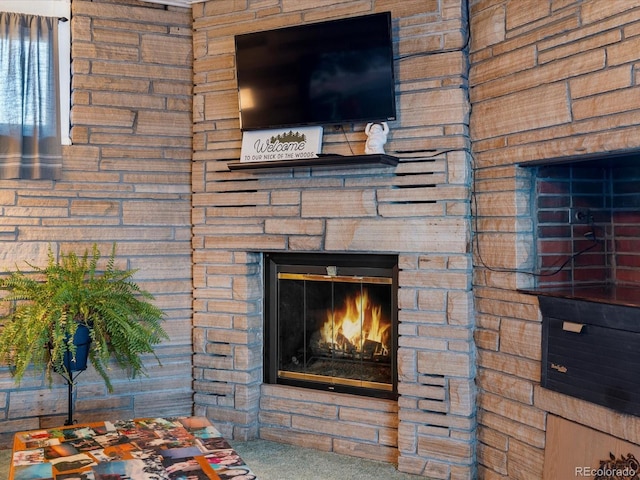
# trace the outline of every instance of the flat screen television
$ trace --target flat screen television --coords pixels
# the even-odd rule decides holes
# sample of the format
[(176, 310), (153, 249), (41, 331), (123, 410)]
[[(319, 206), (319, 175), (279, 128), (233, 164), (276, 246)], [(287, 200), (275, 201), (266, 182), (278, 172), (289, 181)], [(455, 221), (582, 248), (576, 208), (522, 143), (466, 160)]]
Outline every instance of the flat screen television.
[(236, 69), (242, 130), (251, 130), (310, 125), (329, 125), (360, 122), (377, 122), (394, 120), (396, 115), (394, 80), (394, 69), (390, 12), (374, 14), (239, 35), (235, 36)]

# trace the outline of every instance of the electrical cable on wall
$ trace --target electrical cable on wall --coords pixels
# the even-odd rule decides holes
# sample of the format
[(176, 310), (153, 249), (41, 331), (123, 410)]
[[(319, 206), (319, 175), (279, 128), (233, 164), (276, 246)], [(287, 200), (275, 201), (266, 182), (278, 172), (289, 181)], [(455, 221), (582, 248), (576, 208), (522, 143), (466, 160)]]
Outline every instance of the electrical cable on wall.
[[(591, 218), (590, 223), (592, 230), (583, 235), (591, 240), (592, 244), (571, 255), (561, 264), (551, 271), (541, 273), (528, 270), (504, 268), (493, 267), (486, 264), (482, 256), (478, 235), (479, 230), (478, 217), (478, 207), (476, 191), (476, 177), (475, 173), (477, 169), (474, 157), (472, 153), (470, 153), (472, 161), (472, 174), (473, 178), (472, 183), (473, 186), (471, 194), (472, 200), (472, 205), (475, 209), (476, 215), (472, 213), (474, 228), (474, 239), (475, 249), (478, 258), (482, 266), (488, 270), (493, 272), (506, 273), (518, 273), (538, 277), (554, 276), (561, 271), (572, 261), (583, 254), (591, 250), (603, 242), (597, 238), (595, 232), (596, 226)], [(554, 263), (550, 268), (555, 267)]]

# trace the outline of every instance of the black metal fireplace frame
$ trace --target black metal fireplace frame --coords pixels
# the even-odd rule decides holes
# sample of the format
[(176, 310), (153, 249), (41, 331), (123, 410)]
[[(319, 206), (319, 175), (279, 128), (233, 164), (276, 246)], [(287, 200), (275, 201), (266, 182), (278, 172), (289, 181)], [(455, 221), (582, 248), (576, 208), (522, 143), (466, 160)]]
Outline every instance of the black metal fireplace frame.
[[(333, 392), (353, 394), (378, 398), (397, 399), (397, 381), (398, 313), (397, 295), (398, 287), (398, 256), (387, 254), (321, 253), (305, 253), (271, 252), (263, 254), (264, 276), (264, 336), (265, 340), (263, 353), (264, 367), (264, 382), (268, 384), (279, 384)], [(392, 388), (388, 390), (297, 379), (283, 378), (278, 374), (278, 324), (277, 319), (278, 273), (305, 273), (323, 275), (327, 275), (327, 267), (335, 267), (335, 274), (347, 276), (351, 275), (384, 276), (391, 278), (391, 311), (392, 335), (391, 356)]]

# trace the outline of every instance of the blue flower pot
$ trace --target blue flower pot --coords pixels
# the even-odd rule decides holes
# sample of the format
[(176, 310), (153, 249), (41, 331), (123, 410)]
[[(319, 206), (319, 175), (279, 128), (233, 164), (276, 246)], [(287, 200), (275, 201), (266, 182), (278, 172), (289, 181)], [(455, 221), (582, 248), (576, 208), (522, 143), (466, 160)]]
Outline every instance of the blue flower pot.
[(66, 351), (64, 359), (64, 366), (68, 372), (77, 372), (85, 370), (87, 367), (87, 362), (91, 340), (88, 327), (84, 325), (80, 324), (77, 329), (73, 341), (76, 347), (75, 361), (71, 353)]

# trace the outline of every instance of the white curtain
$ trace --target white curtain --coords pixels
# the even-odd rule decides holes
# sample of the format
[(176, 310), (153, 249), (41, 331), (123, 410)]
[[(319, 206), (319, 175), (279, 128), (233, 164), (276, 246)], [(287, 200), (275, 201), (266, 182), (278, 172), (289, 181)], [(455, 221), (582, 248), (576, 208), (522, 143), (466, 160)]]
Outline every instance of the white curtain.
[(61, 140), (59, 116), (58, 34), (58, 18), (0, 12), (0, 179), (59, 179), (62, 167)]

